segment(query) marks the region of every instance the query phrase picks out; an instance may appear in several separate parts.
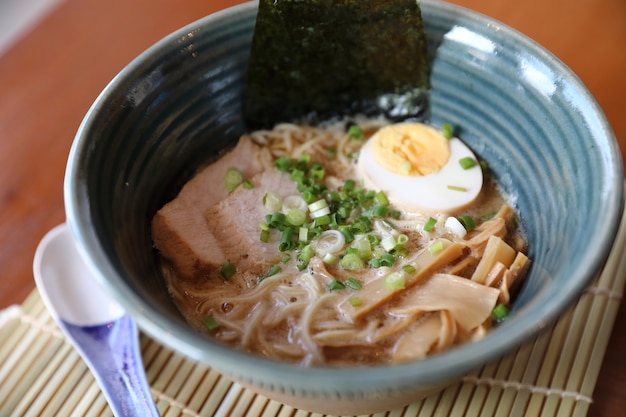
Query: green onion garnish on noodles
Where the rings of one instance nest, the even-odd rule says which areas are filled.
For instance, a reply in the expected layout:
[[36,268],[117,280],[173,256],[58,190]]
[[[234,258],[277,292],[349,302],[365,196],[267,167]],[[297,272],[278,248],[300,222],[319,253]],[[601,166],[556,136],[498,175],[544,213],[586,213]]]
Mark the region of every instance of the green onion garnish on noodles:
[[350,305],[354,307],[358,307],[362,305],[363,303],[362,299],[358,297],[353,297],[349,299],[349,301]]
[[364,132],[363,131],[359,126],[355,125],[354,125],[349,128],[348,133],[349,138],[353,140],[363,140],[364,136]]
[[385,276],[384,281],[385,281],[385,285],[388,290],[395,291],[404,289],[405,287],[406,278],[404,272],[400,271],[395,271],[397,272],[392,272]]
[[220,272],[225,281],[229,281],[236,272],[236,269],[234,265],[230,262],[227,262],[220,268]]
[[352,271],[356,271],[361,269],[364,267],[364,263],[362,259],[355,253],[347,253],[340,259],[339,265],[345,270]]
[[443,136],[447,139],[452,139],[454,136],[454,130],[453,126],[449,123],[443,123],[441,127],[441,131]]
[[475,228],[475,222],[473,218],[468,215],[458,216],[457,218],[467,231],[469,231]]
[[434,228],[435,224],[436,226],[437,221],[435,218],[431,217],[429,217],[423,228],[423,230],[427,232],[431,232]]
[[362,287],[361,283],[357,281],[354,277],[349,277],[344,283],[347,287],[352,289],[354,290],[358,290],[362,288]]
[[216,320],[214,316],[210,315],[201,320],[202,325],[208,330],[211,331],[218,329],[220,326],[218,321]]
[[306,222],[306,214],[304,211],[295,208],[290,210],[289,211],[286,216],[286,219],[288,223],[295,226],[299,226]]
[[462,192],[466,192],[469,190],[465,187],[458,186],[452,185],[448,185],[447,187],[449,190]]
[[492,311],[492,315],[493,319],[499,322],[502,321],[508,316],[509,312],[508,308],[503,304],[498,304]]
[[464,157],[459,160],[459,163],[462,168],[462,169],[467,170],[476,166],[478,164],[477,163],[475,159],[471,157]]
[[282,268],[278,265],[273,265],[268,271],[266,274],[259,278],[259,282],[263,280],[279,273],[282,272]]
[[231,192],[237,188],[243,181],[243,176],[242,172],[238,169],[234,167],[229,167],[226,172],[224,181],[224,185],[227,191]]
[[277,192],[273,191],[269,191],[264,195],[263,199],[263,203],[266,208],[271,211],[276,211],[282,209],[282,198]]
[[326,288],[330,291],[345,289],[345,285],[339,281],[335,279],[333,279]]
[[443,251],[444,247],[442,242],[441,241],[437,241],[428,247],[430,253],[432,254],[436,254],[442,251]]
[[415,272],[416,270],[415,266],[409,264],[405,264],[402,269],[407,273],[409,273],[410,274]]

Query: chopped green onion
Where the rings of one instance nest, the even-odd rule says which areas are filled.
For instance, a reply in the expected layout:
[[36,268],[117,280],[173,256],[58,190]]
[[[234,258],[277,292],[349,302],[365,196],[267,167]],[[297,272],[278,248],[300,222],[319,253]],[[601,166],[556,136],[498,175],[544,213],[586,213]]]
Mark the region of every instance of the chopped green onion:
[[221,267],[220,272],[225,281],[229,281],[236,272],[236,269],[234,265],[229,262],[227,262]]
[[371,246],[369,241],[365,239],[360,239],[356,244],[357,253],[361,259],[366,260],[370,259],[372,256],[372,251]]
[[282,226],[285,222],[286,218],[286,215],[281,212],[276,212],[271,215],[269,220],[268,223],[270,227],[274,228],[278,228]]
[[473,218],[468,215],[458,216],[457,218],[467,231],[469,231],[475,228],[475,222]]
[[307,163],[309,163],[311,159],[311,155],[306,153],[304,153],[300,155],[300,161]]
[[292,249],[293,249],[293,243],[292,241],[294,229],[290,227],[286,227],[282,232],[281,239],[279,245],[279,249],[281,252],[288,251]]
[[356,184],[354,180],[349,179],[347,180],[346,180],[343,186],[342,190],[348,192],[353,190]]
[[217,329],[220,327],[219,323],[215,318],[213,315],[210,315],[206,317],[201,321],[202,324],[207,330],[212,331]]
[[282,156],[275,160],[275,166],[278,170],[282,172],[286,172],[291,168],[292,164],[292,162],[288,157]]
[[263,203],[266,208],[271,211],[276,211],[281,209],[282,205],[282,198],[277,192],[273,191],[269,191],[264,195],[263,199]]
[[317,212],[317,211],[328,207],[328,202],[324,199],[320,199],[308,205],[309,211],[313,213],[313,212]]
[[430,248],[428,248],[431,254],[436,254],[440,252],[444,249],[443,243],[440,241],[438,241],[433,244],[428,247]]
[[243,176],[242,172],[238,169],[234,167],[231,167],[227,169],[225,176],[224,183],[226,190],[230,192],[236,189],[243,181]]
[[305,243],[309,241],[309,229],[305,227],[300,227],[299,230],[298,241],[302,242],[306,242]]
[[303,180],[305,176],[305,172],[299,169],[294,169],[291,173],[291,179],[294,181],[299,182]]
[[374,195],[379,204],[386,206],[389,205],[389,200],[384,191],[380,191]]
[[443,125],[442,123],[441,129],[443,136],[447,139],[452,139],[454,136],[454,130],[453,126],[449,123],[444,123]]
[[389,290],[394,291],[400,290],[405,288],[406,279],[405,275],[403,271],[398,271],[387,274],[384,279],[386,288]]
[[492,316],[495,320],[499,322],[502,321],[508,316],[509,312],[508,308],[503,304],[498,304],[492,311]]
[[354,125],[349,128],[348,133],[349,138],[353,140],[363,140],[364,136],[364,132],[363,131],[359,126],[355,125]]
[[415,272],[416,270],[415,266],[409,264],[405,264],[402,269],[407,273],[409,273],[410,274]]
[[315,248],[311,245],[306,245],[300,252],[297,259],[305,264],[309,264],[308,263],[313,256],[315,256]]
[[355,271],[359,270],[363,268],[364,264],[363,260],[357,254],[353,253],[346,253],[341,259],[339,263],[344,270]]
[[345,285],[339,281],[335,279],[333,279],[326,288],[330,291],[345,289]]
[[315,218],[314,222],[315,226],[321,226],[330,224],[332,219],[331,218],[330,216],[326,214]]
[[388,206],[384,205],[377,205],[372,208],[369,212],[372,217],[386,217],[389,213],[390,210]]
[[459,160],[459,163],[462,168],[462,169],[467,170],[476,166],[478,164],[477,163],[475,159],[471,157],[464,157]]
[[446,187],[450,190],[454,191],[467,192],[468,190],[467,188],[459,186],[451,185],[449,185]]
[[339,230],[342,234],[343,235],[346,242],[347,243],[354,241],[354,235],[350,227],[344,226],[346,227],[340,227]]
[[372,246],[375,246],[379,244],[380,243],[380,239],[375,235],[371,234],[368,234],[367,237],[368,240]]
[[288,255],[284,255],[281,259],[281,263],[284,264],[288,263],[291,259],[292,258]]
[[360,282],[358,282],[355,278],[351,277],[349,277],[344,283],[346,286],[354,290],[358,290],[362,288],[362,286]]
[[332,265],[336,264],[339,260],[338,256],[334,254],[330,253],[326,253],[323,258],[323,261],[325,264]]
[[271,267],[266,274],[259,279],[259,281],[261,281],[266,278],[270,277],[279,273],[282,272],[282,268],[278,265],[275,265]]
[[350,305],[354,307],[358,307],[362,305],[363,303],[362,299],[358,297],[351,297],[349,300]]
[[311,178],[315,179],[316,180],[321,180],[323,179],[325,174],[325,170],[323,166],[318,163],[314,163],[309,172]]
[[409,240],[408,236],[405,234],[399,234],[396,238],[396,248],[399,244],[400,246],[406,244]]
[[386,267],[390,267],[394,265],[395,263],[396,258],[392,255],[388,253],[384,253],[380,258],[380,266]]
[[287,214],[286,219],[289,223],[295,226],[299,226],[303,224],[306,220],[306,213],[299,209],[295,209],[295,208],[290,210]]
[[392,235],[388,235],[381,240],[380,245],[388,252],[395,248],[397,244],[396,238]]
[[265,243],[268,243],[270,238],[270,234],[269,230],[263,229],[262,229],[260,233],[260,240]]
[[427,232],[431,232],[436,224],[437,222],[436,218],[430,217],[429,218],[422,229]]

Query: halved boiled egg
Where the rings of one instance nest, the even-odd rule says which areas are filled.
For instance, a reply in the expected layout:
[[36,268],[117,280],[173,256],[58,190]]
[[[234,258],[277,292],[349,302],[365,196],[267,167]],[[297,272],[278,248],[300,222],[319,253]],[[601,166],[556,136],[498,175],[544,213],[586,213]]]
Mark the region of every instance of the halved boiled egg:
[[366,188],[385,191],[389,200],[400,209],[410,212],[429,213],[454,213],[468,207],[479,195],[483,182],[482,170],[473,152],[458,138],[447,139],[439,130],[425,124],[410,122],[390,125],[382,128],[367,141],[361,149],[357,166],[357,171]]

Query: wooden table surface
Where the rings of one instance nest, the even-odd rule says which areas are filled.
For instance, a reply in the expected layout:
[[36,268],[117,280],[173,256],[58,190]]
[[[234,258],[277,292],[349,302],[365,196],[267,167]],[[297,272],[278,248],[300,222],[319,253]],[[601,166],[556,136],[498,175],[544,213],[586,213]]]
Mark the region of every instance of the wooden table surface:
[[[92,101],[113,76],[140,52],[175,29],[220,9],[242,2],[238,0],[65,0],[0,58],[0,272],[0,309],[21,302],[34,287],[30,263],[38,241],[48,229],[64,220],[62,185],[66,160],[75,132]],[[625,0],[532,0],[520,1],[490,0],[451,0],[456,3],[491,16],[531,37],[551,51],[575,72],[595,96],[612,126],[623,153],[626,149],[626,11]],[[626,406],[626,310],[622,304],[598,381],[589,415],[595,417],[624,415]]]

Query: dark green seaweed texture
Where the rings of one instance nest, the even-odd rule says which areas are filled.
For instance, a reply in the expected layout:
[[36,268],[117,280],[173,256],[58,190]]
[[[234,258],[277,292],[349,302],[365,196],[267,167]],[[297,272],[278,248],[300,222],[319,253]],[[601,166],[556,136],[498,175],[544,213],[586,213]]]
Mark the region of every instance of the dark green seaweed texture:
[[260,0],[250,55],[244,103],[244,116],[249,128],[269,128],[278,122],[301,121],[315,122],[331,118],[358,114],[385,115],[393,120],[422,119],[427,109],[429,78],[426,56],[426,42],[420,8],[415,0]]

